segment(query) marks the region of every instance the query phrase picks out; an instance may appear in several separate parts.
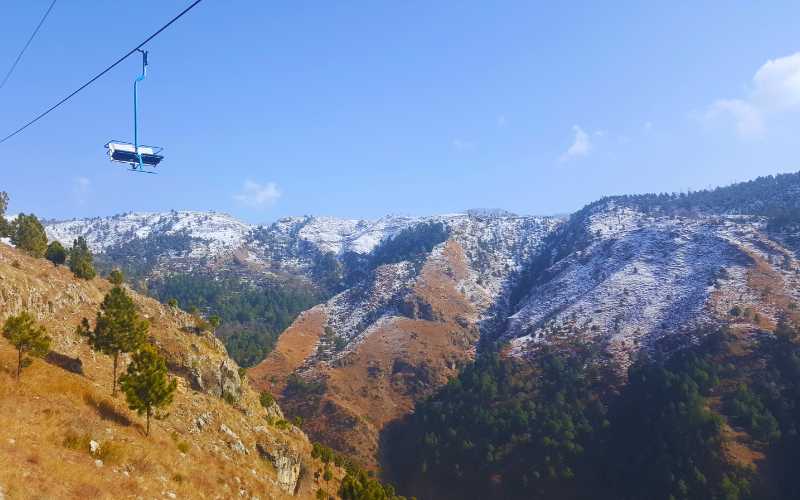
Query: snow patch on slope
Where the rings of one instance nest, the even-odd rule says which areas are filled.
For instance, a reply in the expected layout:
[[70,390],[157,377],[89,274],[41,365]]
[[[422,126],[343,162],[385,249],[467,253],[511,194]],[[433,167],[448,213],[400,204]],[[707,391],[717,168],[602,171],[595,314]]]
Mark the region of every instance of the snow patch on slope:
[[611,206],[590,216],[586,225],[593,239],[587,248],[572,253],[547,270],[548,278],[531,289],[521,308],[512,316],[505,337],[511,340],[512,353],[521,355],[535,348],[536,344],[548,343],[580,332],[606,342],[609,350],[625,366],[634,352],[651,347],[663,335],[687,330],[699,324],[719,321],[709,306],[709,299],[722,268],[730,270],[729,276],[743,280],[750,258],[741,250],[758,233],[759,223],[736,217],[652,217],[628,208]]
[[228,215],[211,212],[183,211],[174,211],[159,213],[128,213],[105,218],[79,219],[46,223],[45,228],[49,239],[57,240],[69,247],[77,237],[83,236],[94,253],[101,253],[111,247],[136,239],[144,239],[151,236],[183,234],[206,243],[203,255],[214,256],[241,246],[250,230],[250,226]]

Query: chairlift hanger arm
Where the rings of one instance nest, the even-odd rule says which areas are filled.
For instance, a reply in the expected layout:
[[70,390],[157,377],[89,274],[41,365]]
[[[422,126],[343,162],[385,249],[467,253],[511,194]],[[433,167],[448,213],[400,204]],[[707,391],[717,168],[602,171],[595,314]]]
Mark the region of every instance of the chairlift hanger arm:
[[138,138],[138,83],[142,81],[146,78],[148,61],[148,52],[137,48],[136,50],[142,54],[142,73],[134,80],[134,144],[136,157],[138,158],[139,169],[143,169],[144,167],[142,156],[139,151]]

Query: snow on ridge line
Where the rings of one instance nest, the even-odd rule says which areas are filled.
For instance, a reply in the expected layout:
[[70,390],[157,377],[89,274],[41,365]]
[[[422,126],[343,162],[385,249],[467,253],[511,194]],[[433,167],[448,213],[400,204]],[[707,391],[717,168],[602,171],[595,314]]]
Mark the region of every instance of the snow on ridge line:
[[102,218],[80,219],[56,222],[45,222],[45,228],[49,238],[69,244],[79,236],[84,236],[94,252],[101,252],[110,246],[137,238],[145,238],[154,233],[173,234],[185,231],[192,237],[209,241],[212,246],[238,246],[252,227],[228,215],[211,212],[187,211],[173,211],[152,213],[137,212]]
[[[288,238],[297,238],[311,243],[325,253],[332,252],[338,255],[348,251],[364,254],[369,253],[383,241],[414,225],[427,222],[440,222],[458,225],[458,221],[470,219],[473,215],[466,213],[455,213],[420,217],[397,215],[388,215],[375,219],[348,219],[324,216],[284,217],[270,225],[256,225],[245,223],[228,214],[216,212],[190,211],[173,211],[163,212],[133,212],[106,217],[98,217],[44,222],[48,237],[68,245],[79,236],[83,236],[93,251],[101,253],[110,247],[137,238],[146,238],[153,234],[171,235],[184,232],[194,239],[206,241],[210,254],[216,254],[245,246],[254,230],[259,229]],[[538,218],[509,214],[495,217],[502,219]]]

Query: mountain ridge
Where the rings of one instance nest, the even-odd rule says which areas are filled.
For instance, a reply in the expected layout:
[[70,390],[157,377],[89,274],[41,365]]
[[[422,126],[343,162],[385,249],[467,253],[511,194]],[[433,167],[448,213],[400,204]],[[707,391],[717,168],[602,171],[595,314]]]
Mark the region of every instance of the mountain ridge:
[[[623,374],[632,359],[667,341],[679,345],[693,342],[690,332],[703,325],[717,326],[732,322],[731,309],[748,311],[742,329],[768,330],[800,300],[798,249],[800,238],[800,173],[767,177],[714,190],[680,194],[618,196],[602,198],[565,218],[514,215],[494,210],[416,218],[394,217],[366,221],[311,217],[285,218],[241,236],[243,245],[223,256],[207,258],[210,245],[195,247],[201,239],[164,233],[161,250],[143,256],[155,262],[144,276],[153,279],[170,272],[230,273],[246,283],[288,276],[305,281],[322,291],[319,304],[302,313],[277,340],[274,351],[250,371],[255,385],[276,395],[290,414],[302,416],[311,436],[376,467],[381,430],[451,378],[482,349],[503,349],[508,356],[533,357],[542,345],[557,346],[573,336],[583,338],[608,354],[608,362]],[[192,226],[175,221],[182,230]]]

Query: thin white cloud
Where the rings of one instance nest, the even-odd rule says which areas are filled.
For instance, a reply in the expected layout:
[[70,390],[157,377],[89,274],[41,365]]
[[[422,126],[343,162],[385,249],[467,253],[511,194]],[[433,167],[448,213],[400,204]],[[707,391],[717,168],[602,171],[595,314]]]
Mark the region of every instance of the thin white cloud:
[[282,194],[274,182],[269,182],[263,185],[251,180],[246,180],[243,185],[241,191],[233,196],[234,200],[246,206],[257,208],[261,208],[274,205]]
[[763,115],[760,109],[747,101],[739,99],[721,99],[716,101],[710,106],[706,112],[705,117],[706,121],[714,121],[720,118],[728,118],[732,119],[738,134],[743,137],[753,137],[761,135],[765,130],[764,120]]
[[73,183],[72,192],[73,198],[78,205],[85,205],[87,202],[90,194],[91,188],[91,182],[89,178],[85,177],[78,177],[73,179]]
[[474,143],[461,139],[457,138],[452,140],[452,147],[458,151],[466,151],[474,149]]
[[706,121],[711,122],[726,118],[732,121],[740,136],[749,137],[761,135],[765,132],[768,118],[772,115],[800,111],[800,51],[785,57],[769,60],[760,67],[753,76],[750,89],[744,97],[732,99],[719,99],[713,102],[702,116]]
[[650,121],[646,121],[643,125],[643,129],[645,133],[649,133],[652,129],[653,127],[653,123]]
[[573,158],[584,157],[588,155],[592,148],[592,145],[588,134],[578,125],[573,125],[574,138],[570,147],[560,156],[559,161],[564,162]]

